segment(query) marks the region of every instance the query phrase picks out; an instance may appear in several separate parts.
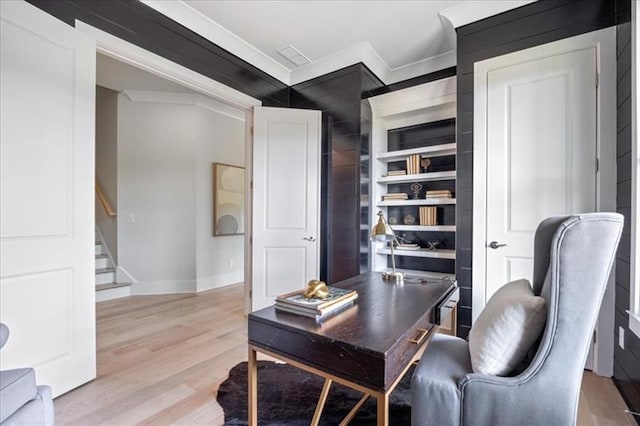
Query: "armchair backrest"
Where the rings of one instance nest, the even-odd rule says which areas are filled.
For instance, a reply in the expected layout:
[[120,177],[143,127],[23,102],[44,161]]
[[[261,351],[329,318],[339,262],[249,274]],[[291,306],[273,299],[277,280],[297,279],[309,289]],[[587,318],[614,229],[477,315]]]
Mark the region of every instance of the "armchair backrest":
[[570,396],[575,404],[576,410],[582,375],[591,337],[597,318],[623,227],[623,217],[615,213],[592,213],[587,214],[550,218],[542,222],[536,232],[534,247],[534,270],[533,285],[534,293],[547,299],[547,322],[538,350],[523,376],[538,375],[545,383],[547,389],[556,389],[558,394]]

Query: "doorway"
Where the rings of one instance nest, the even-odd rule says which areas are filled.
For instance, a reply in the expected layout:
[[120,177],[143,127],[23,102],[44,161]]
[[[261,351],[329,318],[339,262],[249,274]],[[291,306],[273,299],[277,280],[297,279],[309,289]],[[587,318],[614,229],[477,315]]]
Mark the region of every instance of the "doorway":
[[[532,278],[533,234],[539,221],[550,215],[615,210],[615,29],[606,29],[475,63],[474,136],[473,288],[473,315],[475,319],[495,290],[506,282],[519,278]],[[593,371],[602,375],[611,375],[613,366],[613,286],[610,281],[603,303],[596,331],[596,343],[593,356]]]

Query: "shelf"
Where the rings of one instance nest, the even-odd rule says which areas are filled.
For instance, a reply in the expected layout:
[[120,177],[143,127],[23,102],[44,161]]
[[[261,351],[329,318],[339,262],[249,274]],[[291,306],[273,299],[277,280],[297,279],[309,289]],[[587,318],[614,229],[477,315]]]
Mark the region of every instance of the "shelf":
[[416,174],[393,176],[387,176],[378,178],[377,181],[379,183],[385,183],[389,184],[394,183],[404,183],[417,182],[432,181],[451,180],[456,179],[456,171],[446,171],[444,172],[435,172]]
[[433,157],[455,155],[456,153],[456,143],[449,143],[451,144],[446,144],[423,147],[403,150],[393,151],[378,154],[376,158],[379,160],[387,162],[392,161],[400,161],[406,159],[408,156],[416,154],[423,155],[426,157]]
[[[426,258],[455,259],[455,250],[442,249],[430,250],[425,249],[415,250],[408,250],[394,249],[394,254],[398,256],[419,257]],[[377,254],[391,255],[391,250],[387,248],[383,249],[378,249]]]
[[376,205],[380,207],[387,206],[422,206],[445,205],[456,205],[456,198],[430,198],[428,199],[404,200],[378,201]]
[[432,226],[410,225],[390,225],[394,231],[426,231],[449,232],[456,232],[456,225],[440,225]]

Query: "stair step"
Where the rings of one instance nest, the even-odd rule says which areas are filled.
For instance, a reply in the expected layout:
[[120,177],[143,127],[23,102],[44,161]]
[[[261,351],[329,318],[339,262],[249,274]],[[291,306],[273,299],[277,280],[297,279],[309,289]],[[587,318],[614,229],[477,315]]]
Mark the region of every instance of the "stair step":
[[115,270],[112,268],[102,268],[100,269],[96,269],[95,274],[95,285],[103,284],[112,283],[115,281]]
[[120,283],[114,282],[111,283],[99,284],[96,285],[96,291],[108,290],[109,289],[123,287],[127,287],[131,286],[131,282],[122,282]]
[[105,269],[105,268],[109,268],[109,260],[107,256],[105,255],[96,255],[95,258],[95,266],[96,270]]
[[95,296],[96,302],[101,302],[109,300],[127,297],[131,295],[131,283],[115,283],[113,282],[104,284],[96,285],[96,292]]
[[97,242],[96,241],[94,251],[95,249],[95,254],[105,254],[105,248],[103,244],[99,242]]

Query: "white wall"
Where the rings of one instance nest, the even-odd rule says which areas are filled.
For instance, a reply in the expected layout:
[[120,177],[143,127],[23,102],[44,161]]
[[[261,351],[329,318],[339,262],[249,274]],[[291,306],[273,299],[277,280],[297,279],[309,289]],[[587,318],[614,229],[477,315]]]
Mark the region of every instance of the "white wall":
[[[118,102],[118,187],[119,265],[134,279],[132,294],[199,291],[243,281],[243,236],[212,238],[212,161],[243,165],[244,153],[244,123],[194,105],[154,102],[131,102],[125,94],[120,94]],[[229,259],[233,259],[234,266],[229,268]]]
[[[117,212],[118,208],[117,197],[117,115],[118,93],[100,86],[96,86],[96,169],[96,179],[113,209]],[[105,244],[115,263],[117,263],[117,218],[108,216],[96,195],[95,200],[96,205],[95,212],[96,225],[102,234]]]
[[212,163],[216,162],[244,167],[245,141],[245,134],[244,122],[198,108],[202,125],[196,128],[197,152],[195,172],[196,172],[196,241],[197,263],[197,290],[201,291],[227,284],[241,282],[244,278],[244,235],[213,237],[213,198]]

